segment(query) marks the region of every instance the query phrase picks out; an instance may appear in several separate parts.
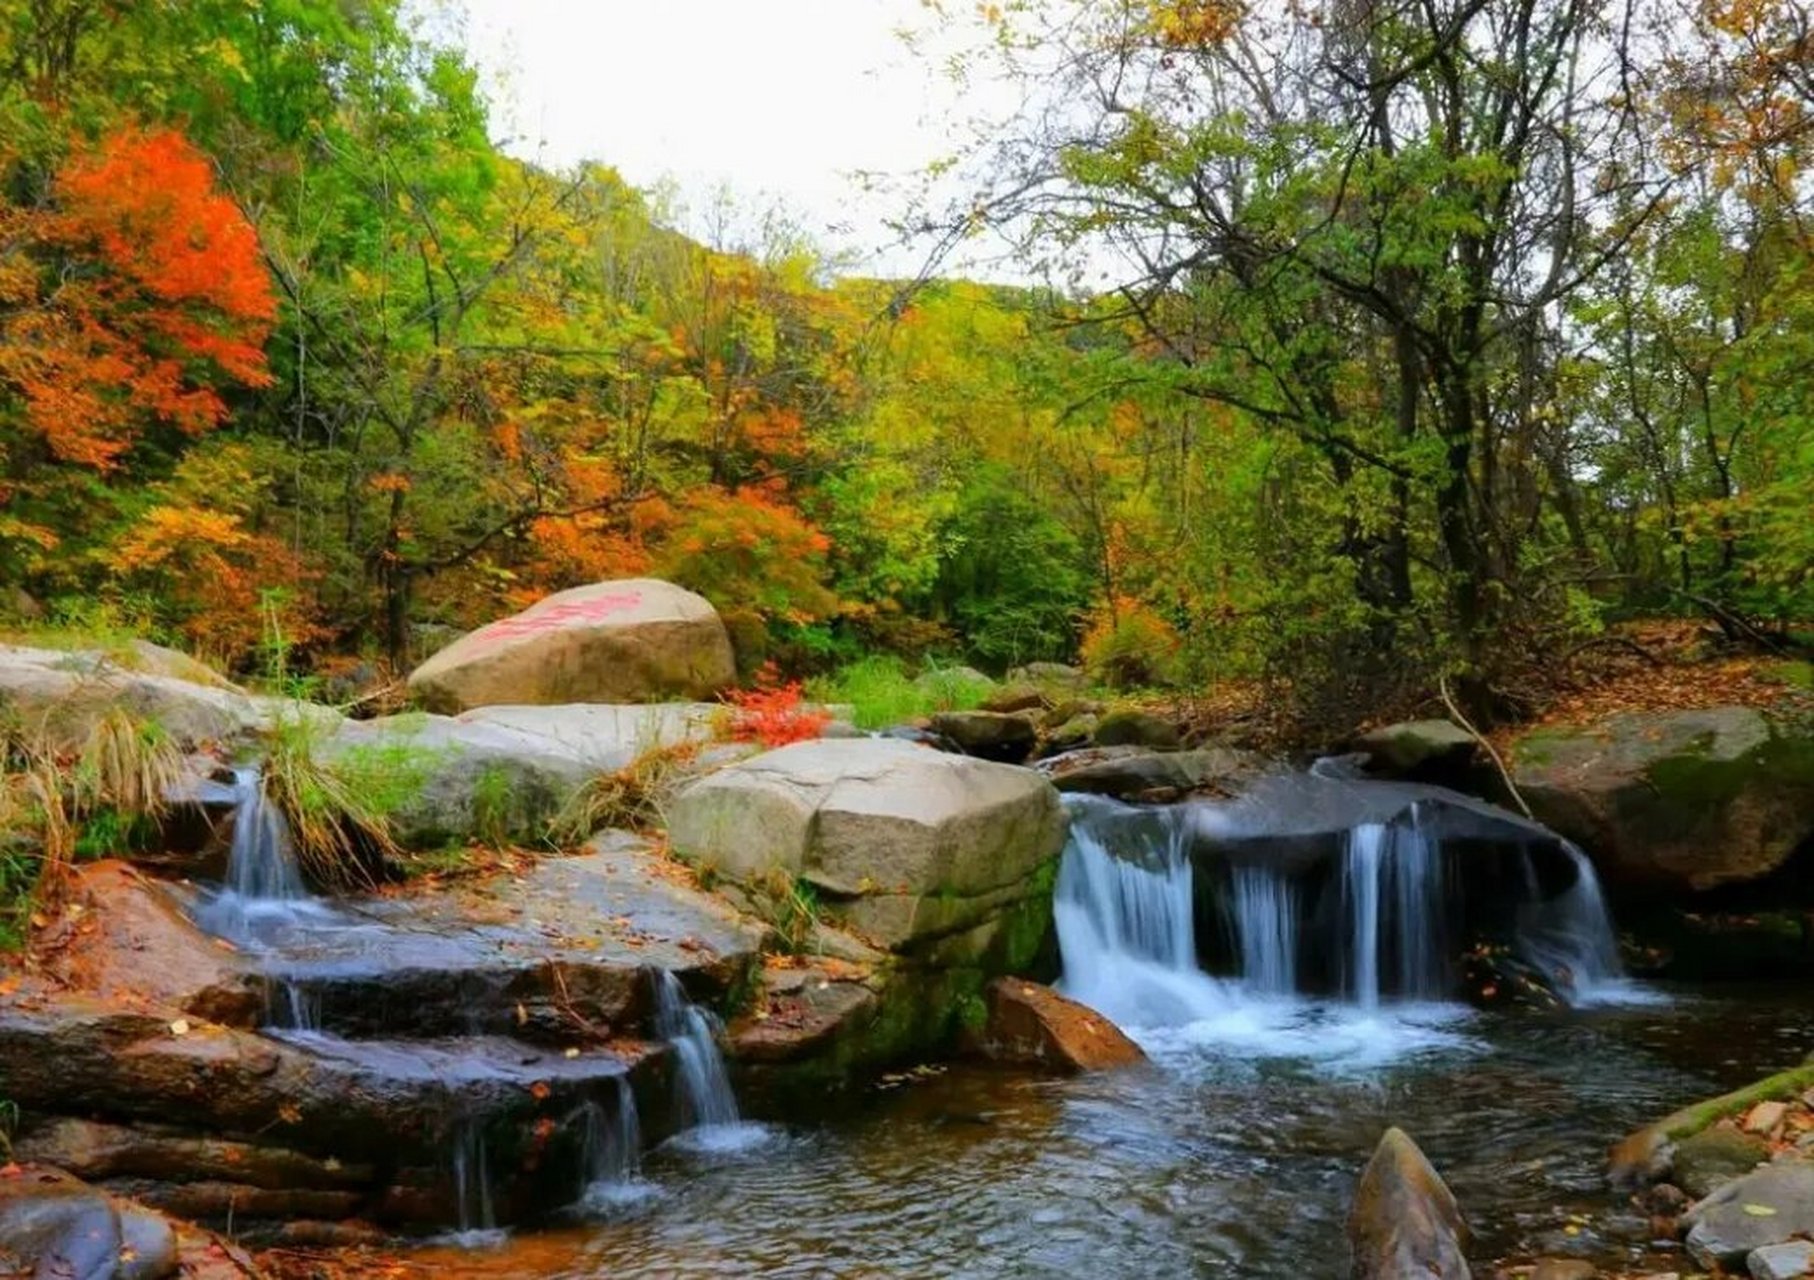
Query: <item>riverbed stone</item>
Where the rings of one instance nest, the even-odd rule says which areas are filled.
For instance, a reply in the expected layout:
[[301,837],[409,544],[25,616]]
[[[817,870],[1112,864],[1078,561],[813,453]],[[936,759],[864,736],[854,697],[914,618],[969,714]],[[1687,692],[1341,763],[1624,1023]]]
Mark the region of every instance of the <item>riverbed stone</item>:
[[1673,1179],[1687,1192],[1698,1199],[1707,1195],[1720,1186],[1750,1172],[1769,1158],[1770,1148],[1765,1140],[1723,1125],[1716,1125],[1683,1139],[1676,1147],[1672,1159]]
[[1513,778],[1538,819],[1591,851],[1604,879],[1618,889],[1700,892],[1769,875],[1814,836],[1814,729],[1804,717],[1749,707],[1729,706],[1695,710],[1617,713],[1583,726],[1540,729],[1524,734],[1513,747]]
[[180,748],[191,749],[235,740],[262,728],[269,716],[253,699],[209,674],[207,683],[147,670],[145,657],[131,645],[119,650],[52,650],[0,644],[0,716],[30,737],[40,736],[62,749],[79,745],[98,721],[116,710],[160,727]]
[[178,1272],[178,1240],[170,1224],[153,1212],[116,1199],[50,1166],[10,1165],[0,1176],[0,1272],[51,1280],[162,1280]]
[[1065,819],[1057,794],[1043,778],[1029,770],[925,749],[905,742],[880,739],[803,742],[768,752],[689,784],[676,798],[668,812],[670,846],[684,861],[747,885],[779,879],[811,885],[822,913],[889,949],[905,950],[971,929],[1026,897],[1049,899],[1051,870],[1064,839]]
[[1145,1060],[1145,1053],[1109,1019],[1080,1003],[1067,998],[1041,984],[1017,978],[1002,978],[992,981],[984,992],[988,1015],[976,1042],[979,1054],[988,1060],[1067,1075],[1130,1065]]
[[1347,1226],[1352,1255],[1351,1277],[1355,1280],[1469,1280],[1470,1272],[1465,1256],[1471,1235],[1452,1193],[1413,1140],[1397,1127],[1387,1129],[1359,1180]]
[[1721,1186],[1687,1213],[1684,1220],[1692,1225],[1686,1240],[1689,1253],[1703,1266],[1743,1264],[1751,1251],[1814,1233],[1814,1163],[1798,1160],[1783,1160],[1765,1166]]
[[416,668],[409,678],[410,693],[428,710],[455,714],[478,706],[583,703],[639,703],[711,697],[734,683],[737,668],[727,631],[715,609],[703,597],[654,578],[597,583],[553,594],[520,613],[477,630],[449,644]]

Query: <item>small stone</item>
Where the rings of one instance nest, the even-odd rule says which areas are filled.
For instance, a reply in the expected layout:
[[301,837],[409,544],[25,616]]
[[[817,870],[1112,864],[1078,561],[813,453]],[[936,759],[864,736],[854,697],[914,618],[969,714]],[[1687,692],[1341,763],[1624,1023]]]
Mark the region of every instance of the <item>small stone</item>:
[[1814,1275],[1814,1243],[1798,1240],[1755,1249],[1747,1256],[1747,1267],[1753,1280],[1785,1280]]
[[1683,1140],[1676,1148],[1673,1163],[1674,1176],[1677,1183],[1693,1197],[1704,1197],[1722,1185],[1747,1173],[1769,1158],[1769,1146],[1763,1139],[1725,1126],[1714,1126]]
[[1793,1161],[1768,1165],[1724,1185],[1690,1211],[1688,1219],[1693,1225],[1686,1242],[1690,1255],[1703,1266],[1740,1263],[1755,1249],[1781,1243],[1814,1231],[1814,1164]]
[[1770,1135],[1783,1121],[1787,1112],[1787,1104],[1780,1101],[1764,1101],[1756,1104],[1746,1115],[1743,1122],[1743,1127],[1746,1132],[1761,1135]]

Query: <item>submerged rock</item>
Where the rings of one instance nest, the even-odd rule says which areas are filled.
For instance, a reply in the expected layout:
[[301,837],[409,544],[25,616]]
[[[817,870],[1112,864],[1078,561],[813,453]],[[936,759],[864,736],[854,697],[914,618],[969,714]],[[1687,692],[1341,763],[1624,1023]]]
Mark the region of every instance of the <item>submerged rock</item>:
[[1814,835],[1814,728],[1787,716],[1737,706],[1658,713],[1619,713],[1581,728],[1543,729],[1525,734],[1514,747],[1514,780],[1540,820],[1591,850],[1607,881],[1629,889],[1698,892],[1760,878],[1778,869]]
[[[748,886],[809,885],[823,916],[895,952],[923,954],[936,944],[962,937],[987,950],[1003,920],[1024,904],[1040,921],[1049,922],[1051,877],[1064,838],[1065,818],[1055,790],[1033,771],[922,749],[896,740],[805,741],[726,768],[684,788],[668,812],[670,845],[681,859]],[[1002,938],[1009,952],[1027,951],[1023,938]],[[1044,923],[1031,931],[1033,948],[1045,934]],[[1002,956],[1004,967],[1011,968],[1025,956]]]
[[1451,1192],[1414,1142],[1402,1130],[1387,1129],[1361,1177],[1346,1228],[1352,1251],[1352,1280],[1470,1280],[1466,1254],[1471,1235]]
[[1703,1266],[1743,1264],[1751,1251],[1814,1234],[1814,1164],[1796,1159],[1771,1164],[1725,1184],[1687,1212],[1684,1220],[1692,1225],[1686,1241],[1689,1253]]
[[1146,1059],[1144,1052],[1107,1017],[1042,985],[1011,977],[991,981],[985,993],[988,1017],[978,1037],[978,1050],[983,1057],[999,1062],[1067,1074],[1129,1065]]
[[592,584],[549,596],[523,612],[470,633],[438,651],[409,676],[410,692],[429,710],[452,713],[489,705],[539,705],[573,703],[635,703],[711,697],[735,681],[735,662],[728,634],[716,611],[703,597],[657,579],[635,579]]

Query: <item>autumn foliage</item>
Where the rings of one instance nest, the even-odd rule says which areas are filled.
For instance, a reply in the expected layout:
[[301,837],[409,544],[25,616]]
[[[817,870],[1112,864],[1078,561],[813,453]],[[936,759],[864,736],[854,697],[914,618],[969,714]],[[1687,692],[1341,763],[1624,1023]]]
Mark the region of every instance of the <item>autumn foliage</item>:
[[797,681],[783,682],[775,668],[769,665],[760,670],[753,689],[729,691],[724,697],[732,709],[728,736],[737,741],[756,742],[770,749],[819,737],[832,717],[824,709],[802,706],[802,685]]

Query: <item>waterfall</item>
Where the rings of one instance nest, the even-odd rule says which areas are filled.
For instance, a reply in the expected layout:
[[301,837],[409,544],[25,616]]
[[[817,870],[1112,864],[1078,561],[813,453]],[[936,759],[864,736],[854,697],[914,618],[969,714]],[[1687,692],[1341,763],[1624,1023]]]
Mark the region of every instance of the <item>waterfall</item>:
[[625,1076],[615,1080],[615,1101],[609,1110],[592,1100],[584,1104],[578,1116],[581,1136],[581,1182],[577,1207],[583,1212],[600,1212],[639,1202],[654,1193],[654,1187],[641,1179],[642,1130],[633,1092]]
[[1440,999],[1449,993],[1451,964],[1445,948],[1446,899],[1441,843],[1424,832],[1414,805],[1407,820],[1390,823],[1363,823],[1348,831],[1343,855],[1341,888],[1347,937],[1343,976],[1345,993],[1364,1008],[1377,1008],[1388,972],[1393,994],[1420,999]]
[[226,890],[247,901],[290,901],[307,897],[287,822],[265,795],[261,773],[254,765],[234,769],[236,810],[226,878]]
[[[1055,922],[1063,960],[1061,990],[1125,1027],[1179,1025],[1220,1013],[1226,1006],[1223,986],[1199,969],[1194,928],[1194,875],[1181,810],[1149,816],[1162,824],[1156,838],[1118,819],[1117,806],[1078,799],[1070,802],[1075,820],[1062,862],[1054,901]],[[1140,858],[1116,855],[1108,841],[1123,835],[1132,837],[1130,853]]]
[[1248,989],[1265,994],[1291,994],[1297,990],[1297,955],[1299,934],[1297,893],[1290,879],[1269,866],[1241,865],[1232,872],[1232,921],[1242,959],[1242,976]]
[[302,878],[289,827],[281,812],[266,797],[260,771],[252,765],[234,769],[235,812],[224,885],[198,913],[199,922],[211,932],[240,942],[251,938],[260,922],[290,920],[302,904],[312,901]]
[[691,1002],[673,974],[665,969],[654,969],[656,1035],[666,1041],[676,1056],[677,1102],[690,1147],[715,1152],[742,1151],[767,1135],[761,1125],[743,1124],[716,1036],[717,1019]]
[[[1573,882],[1563,895],[1542,903],[1533,889],[1526,893],[1530,901],[1519,912],[1519,949],[1524,959],[1550,976],[1574,1003],[1589,1003],[1612,996],[1630,999],[1634,994],[1626,984],[1615,931],[1596,875],[1586,855],[1570,842],[1561,844],[1574,872]],[[1536,880],[1527,858],[1527,884]]]
[[453,1144],[452,1169],[460,1238],[472,1238],[495,1233],[497,1228],[485,1137],[479,1121],[470,1120],[460,1127]]

